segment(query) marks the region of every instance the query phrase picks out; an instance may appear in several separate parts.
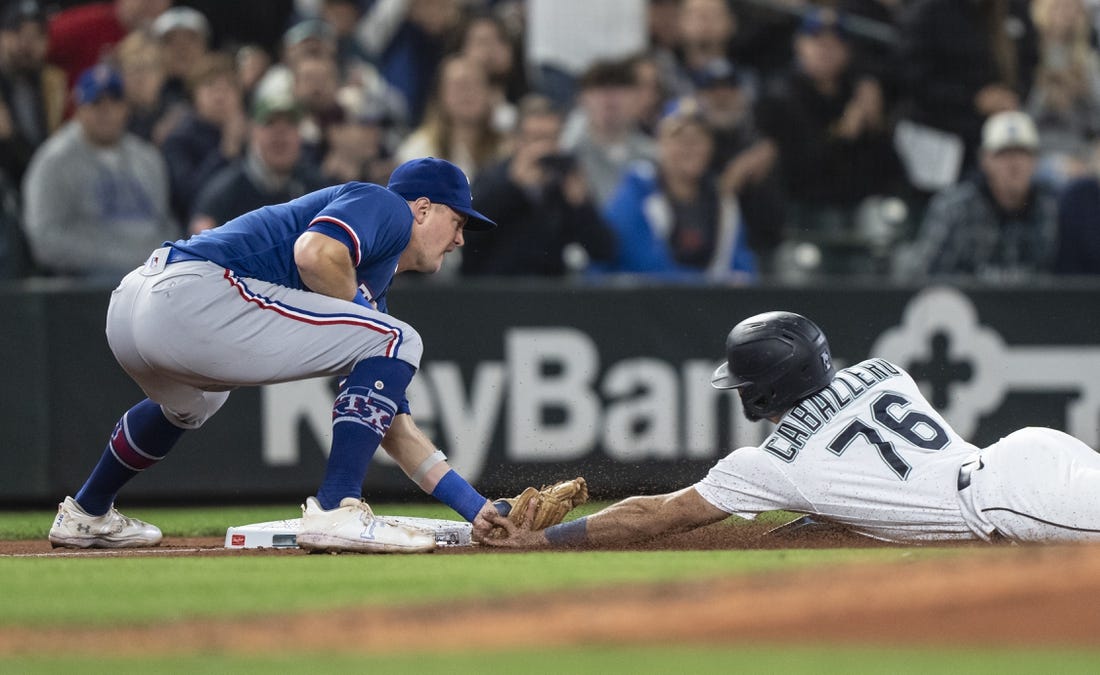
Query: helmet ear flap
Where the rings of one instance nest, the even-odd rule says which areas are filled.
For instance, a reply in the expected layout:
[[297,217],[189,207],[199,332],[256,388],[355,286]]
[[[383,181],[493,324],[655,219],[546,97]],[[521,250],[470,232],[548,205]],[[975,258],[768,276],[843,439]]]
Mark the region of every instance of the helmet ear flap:
[[770,400],[768,396],[761,394],[755,398],[752,402],[753,407],[761,411],[767,411],[770,405]]

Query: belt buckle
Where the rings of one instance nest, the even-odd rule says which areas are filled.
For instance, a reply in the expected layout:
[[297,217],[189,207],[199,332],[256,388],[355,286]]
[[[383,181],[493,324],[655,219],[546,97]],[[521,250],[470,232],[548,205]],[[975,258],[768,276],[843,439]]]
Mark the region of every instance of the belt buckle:
[[970,487],[973,472],[982,469],[984,465],[980,457],[966,462],[960,467],[957,479],[957,490],[960,491]]

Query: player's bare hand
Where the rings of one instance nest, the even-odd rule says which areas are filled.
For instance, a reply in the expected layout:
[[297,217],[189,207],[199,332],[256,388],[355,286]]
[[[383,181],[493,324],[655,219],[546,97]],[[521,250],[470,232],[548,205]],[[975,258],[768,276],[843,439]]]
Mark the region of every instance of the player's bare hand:
[[487,500],[472,522],[472,536],[475,541],[480,541],[487,538],[489,531],[493,528],[494,524],[489,517],[499,517],[499,514],[495,506]]
[[497,526],[506,533],[504,537],[491,538],[487,536],[476,540],[483,545],[504,548],[535,548],[544,547],[549,544],[542,531],[535,531],[530,528],[532,519],[528,518],[524,524],[518,525],[508,518],[495,512],[489,518],[491,526]]

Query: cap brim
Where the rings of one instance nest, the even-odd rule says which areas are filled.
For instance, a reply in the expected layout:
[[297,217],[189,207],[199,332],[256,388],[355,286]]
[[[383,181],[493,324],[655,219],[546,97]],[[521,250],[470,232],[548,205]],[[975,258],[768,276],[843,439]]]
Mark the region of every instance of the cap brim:
[[730,373],[728,363],[723,363],[712,373],[711,384],[713,388],[720,389],[734,389],[746,385],[745,381],[741,380]]
[[459,206],[447,205],[454,210],[467,216],[468,220],[463,229],[469,231],[487,231],[495,229],[498,227],[497,223],[472,208],[467,208]]

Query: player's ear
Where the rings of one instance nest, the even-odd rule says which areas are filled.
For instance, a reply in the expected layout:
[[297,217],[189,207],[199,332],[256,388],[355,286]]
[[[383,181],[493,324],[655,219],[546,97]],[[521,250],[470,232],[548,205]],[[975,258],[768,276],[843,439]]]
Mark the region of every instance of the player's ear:
[[426,218],[431,208],[431,201],[426,197],[420,197],[411,203],[412,209],[416,222],[422,222]]

